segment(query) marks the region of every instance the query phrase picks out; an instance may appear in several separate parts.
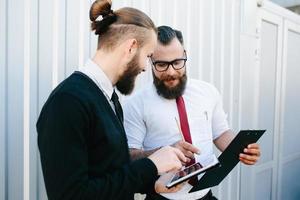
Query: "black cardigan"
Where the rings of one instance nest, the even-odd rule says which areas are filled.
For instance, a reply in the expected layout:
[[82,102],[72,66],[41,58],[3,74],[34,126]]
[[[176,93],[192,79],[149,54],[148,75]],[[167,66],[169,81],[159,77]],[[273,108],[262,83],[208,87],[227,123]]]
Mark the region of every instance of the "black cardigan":
[[131,162],[130,159],[125,131],[103,93],[93,81],[83,74],[78,73],[74,73],[61,83],[50,95],[42,110],[37,123],[38,141],[44,178],[47,194],[49,199],[81,199],[85,200],[94,199],[111,199],[115,200],[120,199],[124,200],[129,199],[134,199],[134,193],[138,192],[142,193],[148,190],[153,190],[155,180],[157,177],[157,170],[153,162],[146,158]]

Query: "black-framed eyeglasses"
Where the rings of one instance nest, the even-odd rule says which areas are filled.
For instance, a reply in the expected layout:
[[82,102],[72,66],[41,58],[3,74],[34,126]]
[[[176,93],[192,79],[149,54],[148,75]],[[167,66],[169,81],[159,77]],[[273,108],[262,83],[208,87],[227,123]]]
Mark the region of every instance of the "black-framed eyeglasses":
[[184,51],[184,57],[186,58],[179,58],[172,61],[159,61],[161,60],[155,61],[151,58],[152,65],[153,65],[156,71],[161,72],[167,71],[170,65],[172,66],[174,70],[179,70],[186,66],[185,65],[187,60],[186,51]]

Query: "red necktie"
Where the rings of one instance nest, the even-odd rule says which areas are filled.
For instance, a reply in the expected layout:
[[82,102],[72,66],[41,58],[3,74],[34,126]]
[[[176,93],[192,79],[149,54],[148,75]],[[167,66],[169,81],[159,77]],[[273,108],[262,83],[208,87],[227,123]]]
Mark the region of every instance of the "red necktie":
[[[176,99],[176,100],[178,112],[179,113],[180,123],[181,128],[184,138],[185,141],[191,144],[192,144],[192,139],[190,133],[189,125],[186,110],[184,100],[182,96],[181,96]],[[190,183],[193,187],[194,186],[196,185],[198,180],[197,177],[196,177],[189,180],[189,185]],[[189,166],[195,163],[195,159],[191,159],[191,161],[185,166]]]
[[[190,133],[189,125],[186,110],[184,100],[182,96],[181,96],[176,99],[176,100],[178,112],[179,113],[180,123],[181,128],[185,141],[191,144],[192,144],[192,139]],[[193,159],[186,165],[188,166],[195,163],[195,159]]]

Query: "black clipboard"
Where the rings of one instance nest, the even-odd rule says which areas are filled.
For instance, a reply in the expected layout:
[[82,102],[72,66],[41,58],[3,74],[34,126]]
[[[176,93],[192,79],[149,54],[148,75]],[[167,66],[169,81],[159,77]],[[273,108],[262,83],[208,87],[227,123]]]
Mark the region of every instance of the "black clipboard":
[[264,134],[266,130],[241,130],[228,146],[218,158],[219,161],[221,165],[221,167],[216,168],[209,171],[204,174],[197,183],[189,192],[189,193],[193,192],[218,185],[232,170],[237,164],[239,161],[239,155],[248,144],[254,143]]

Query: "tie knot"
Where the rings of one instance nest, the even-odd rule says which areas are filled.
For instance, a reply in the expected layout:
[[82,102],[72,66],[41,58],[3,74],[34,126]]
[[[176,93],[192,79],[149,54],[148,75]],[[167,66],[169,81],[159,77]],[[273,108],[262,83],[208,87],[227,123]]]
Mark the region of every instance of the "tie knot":
[[181,104],[184,103],[183,97],[181,96],[180,96],[176,98],[176,102],[177,104]]
[[117,100],[119,99],[117,94],[114,89],[111,99],[113,102],[119,101]]
[[114,89],[111,99],[111,100],[113,103],[115,108],[115,112],[117,116],[123,125],[123,113],[121,105],[118,99],[119,99],[117,94]]

